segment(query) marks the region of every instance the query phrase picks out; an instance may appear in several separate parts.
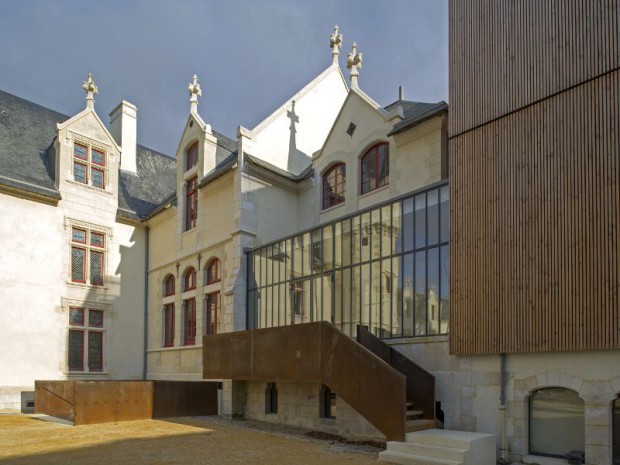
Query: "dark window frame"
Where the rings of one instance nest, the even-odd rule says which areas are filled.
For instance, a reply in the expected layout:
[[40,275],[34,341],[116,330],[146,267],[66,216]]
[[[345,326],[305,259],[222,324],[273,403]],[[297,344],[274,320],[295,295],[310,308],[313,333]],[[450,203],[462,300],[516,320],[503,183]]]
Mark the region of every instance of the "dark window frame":
[[174,303],[170,303],[165,305],[164,304],[163,315],[163,332],[164,336],[163,347],[174,347],[175,307]]
[[345,203],[346,187],[346,164],[341,162],[333,165],[323,174],[322,189],[322,209],[324,210]]
[[217,258],[213,258],[207,267],[206,274],[206,284],[208,285],[216,283],[221,282],[221,277],[220,260]]
[[[379,188],[389,185],[389,168],[390,164],[389,147],[389,142],[380,142],[369,148],[360,159],[360,194],[365,194],[373,191]],[[383,161],[383,165],[380,166],[380,148],[385,146]],[[383,181],[380,184],[379,174],[383,169],[384,173]],[[371,167],[374,168],[374,178],[371,178],[369,172]]]
[[197,211],[198,189],[197,176],[195,176],[186,181],[186,192],[185,215],[185,231],[188,231],[196,227],[197,217]]

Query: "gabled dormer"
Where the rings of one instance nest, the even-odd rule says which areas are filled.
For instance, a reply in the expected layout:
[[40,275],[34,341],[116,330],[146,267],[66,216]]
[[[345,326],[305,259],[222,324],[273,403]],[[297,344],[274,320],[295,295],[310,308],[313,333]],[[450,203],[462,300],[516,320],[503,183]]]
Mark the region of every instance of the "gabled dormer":
[[91,201],[95,198],[115,209],[118,201],[118,173],[121,149],[95,111],[94,96],[99,91],[90,73],[87,80],[83,84],[83,88],[86,92],[86,108],[66,121],[57,125],[57,135],[53,145],[48,152],[54,169],[54,180],[63,198],[72,204],[82,204],[92,206]]
[[236,147],[233,141],[213,130],[210,125],[206,123],[198,113],[198,97],[203,95],[196,75],[194,75],[193,80],[188,86],[190,97],[190,112],[179,143],[176,154],[177,162],[177,195],[180,217],[181,232],[189,231],[195,229],[197,222],[198,206],[197,208],[199,186],[202,181],[216,170],[219,165],[236,151]]

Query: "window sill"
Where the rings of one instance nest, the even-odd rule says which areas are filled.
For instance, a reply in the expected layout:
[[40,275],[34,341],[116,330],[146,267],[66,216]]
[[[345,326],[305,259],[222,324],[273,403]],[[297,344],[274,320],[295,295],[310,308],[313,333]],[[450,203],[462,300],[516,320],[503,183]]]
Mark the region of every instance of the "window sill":
[[321,210],[320,213],[325,213],[333,211],[339,208],[339,207],[343,207],[345,206],[345,202],[341,202],[341,203],[332,206]]
[[67,281],[66,284],[69,286],[77,288],[88,289],[107,291],[108,289],[105,285],[103,286],[87,284],[88,283],[80,283],[71,281]]
[[387,189],[389,189],[389,183],[385,185],[370,191],[363,194],[360,193],[358,197],[360,199],[362,199],[371,196],[376,193],[381,192]]
[[188,170],[184,172],[183,177],[184,181],[187,181],[192,178],[196,176],[197,176],[198,172],[198,161],[195,165]]
[[76,181],[72,179],[66,178],[66,182],[73,185],[78,186],[89,189],[95,192],[97,192],[111,196],[115,194],[109,190],[105,188],[104,189],[100,188]]

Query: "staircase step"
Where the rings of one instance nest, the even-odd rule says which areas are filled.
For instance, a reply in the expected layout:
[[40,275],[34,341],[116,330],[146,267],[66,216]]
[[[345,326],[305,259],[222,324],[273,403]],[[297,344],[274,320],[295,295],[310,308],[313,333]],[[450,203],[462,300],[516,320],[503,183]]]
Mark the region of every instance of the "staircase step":
[[418,419],[423,416],[424,412],[419,410],[406,410],[405,414],[405,418],[408,419]]
[[436,427],[435,420],[423,419],[418,419],[416,420],[410,420],[405,422],[405,432],[410,433],[415,432],[423,430],[433,429]]
[[406,437],[406,442],[414,444],[437,446],[438,447],[449,447],[459,449],[469,449],[472,442],[478,440],[479,438],[487,435],[480,433],[475,433],[449,430],[431,429],[427,429],[414,432],[407,432]]
[[435,458],[460,462],[465,462],[467,449],[461,449],[449,447],[442,447],[402,442],[391,441],[387,443],[387,451],[418,456]]
[[387,450],[379,453],[379,460],[394,463],[401,465],[463,465],[463,462],[434,458],[420,456],[393,452]]

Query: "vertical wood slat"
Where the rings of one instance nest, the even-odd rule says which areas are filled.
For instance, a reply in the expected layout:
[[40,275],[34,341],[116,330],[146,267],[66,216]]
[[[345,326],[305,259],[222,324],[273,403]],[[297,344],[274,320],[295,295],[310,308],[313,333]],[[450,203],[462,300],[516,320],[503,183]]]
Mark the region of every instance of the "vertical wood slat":
[[620,0],[548,0],[498,1],[478,0],[450,0],[450,67],[451,71],[450,98],[452,105],[450,113],[450,134],[457,134],[587,80],[616,69],[620,66],[620,55],[618,48]]
[[620,71],[615,71],[450,140],[453,163],[451,175],[452,203],[451,275],[452,293],[451,351],[459,354],[620,348],[620,249],[620,182],[619,143]]

